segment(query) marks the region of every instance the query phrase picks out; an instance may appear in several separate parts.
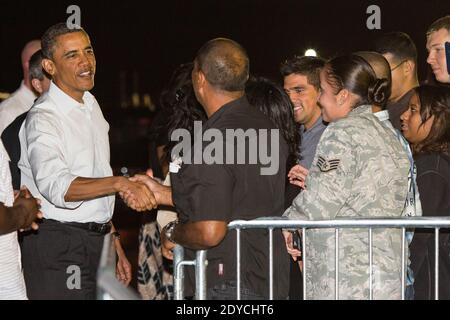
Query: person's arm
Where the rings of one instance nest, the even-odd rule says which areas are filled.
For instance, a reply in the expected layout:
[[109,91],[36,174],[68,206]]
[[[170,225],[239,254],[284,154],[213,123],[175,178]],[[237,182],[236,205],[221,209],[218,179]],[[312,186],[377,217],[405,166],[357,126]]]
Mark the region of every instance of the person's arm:
[[[217,164],[194,166],[193,165],[186,168],[183,174],[183,187],[180,191],[184,196],[188,197],[187,203],[184,209],[184,217],[187,221],[175,225],[172,236],[172,240],[181,246],[196,250],[212,248],[220,244],[226,236],[228,229],[228,222],[233,219],[232,208],[233,190],[236,183],[234,173],[231,167]],[[177,198],[174,198],[175,205],[177,208]]]
[[28,156],[34,180],[39,191],[50,203],[61,208],[74,209],[80,206],[83,201],[114,194],[120,192],[131,194],[133,201],[128,202],[133,209],[140,211],[148,210],[156,207],[156,201],[150,191],[143,185],[131,182],[123,177],[114,177],[96,178],[80,177],[71,173],[66,156],[67,152],[63,139],[64,133],[58,125],[59,121],[50,114],[32,114],[26,122],[25,129]]
[[38,200],[32,197],[26,198],[20,195],[15,201],[13,207],[9,207],[5,206],[1,201],[0,204],[0,235],[6,234],[22,229],[26,229],[30,227],[37,230],[38,226],[34,221],[39,218],[42,218],[42,214],[39,210],[39,204]]
[[199,221],[197,222],[191,222],[183,224],[177,224],[174,230],[173,241],[182,246],[195,250],[202,250],[217,246],[222,241],[226,234],[227,230],[227,223],[224,221]]
[[343,128],[329,127],[324,133],[317,148],[315,159],[306,178],[307,189],[303,190],[294,200],[291,207],[287,209],[283,216],[293,219],[301,219],[306,217],[311,220],[324,219],[334,219],[339,211],[345,203],[350,195],[350,188],[354,179],[354,168],[356,161],[351,141],[351,135],[345,132]]
[[[117,257],[118,257],[116,269],[116,276],[118,280],[122,282],[127,287],[132,279],[132,268],[130,263],[126,256],[121,243],[120,238],[113,235],[114,239],[114,244],[116,249]],[[114,234],[117,232],[113,224],[111,222],[111,233]]]
[[[154,194],[157,204],[157,205],[174,206],[172,198],[172,190],[170,186],[163,185],[148,175],[143,175],[137,174],[128,180],[132,182],[139,182],[146,185],[149,190]],[[124,198],[125,202],[128,202],[128,198],[125,196]]]
[[22,212],[23,208],[19,207],[7,207],[2,203],[0,201],[0,235],[7,234],[16,231],[22,227],[24,223],[24,216]]
[[87,200],[110,195],[117,193],[126,193],[130,195],[130,200],[128,203],[132,208],[139,211],[144,210],[148,210],[156,208],[157,204],[154,196],[150,190],[143,184],[138,182],[133,182],[126,178],[113,176],[114,177],[96,178],[92,178],[78,177],[72,181],[64,197],[65,202],[74,202]]
[[299,164],[297,164],[291,168],[288,174],[288,178],[290,183],[304,189],[306,188],[305,181],[308,174],[308,170]]
[[195,250],[205,250],[217,246],[224,238],[227,232],[227,223],[223,221],[200,221],[198,222],[193,222],[182,224],[176,224],[173,233],[172,239],[170,241],[166,236],[166,225],[161,232],[162,253],[165,258],[173,260],[173,253],[172,251],[176,244]]

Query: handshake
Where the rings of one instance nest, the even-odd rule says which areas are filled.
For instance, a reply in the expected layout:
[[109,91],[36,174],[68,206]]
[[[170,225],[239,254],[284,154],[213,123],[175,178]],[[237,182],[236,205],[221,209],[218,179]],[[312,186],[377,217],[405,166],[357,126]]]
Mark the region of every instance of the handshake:
[[121,177],[121,182],[119,185],[118,190],[119,194],[128,207],[140,212],[151,210],[157,208],[159,204],[163,204],[163,193],[166,187],[161,184],[153,175],[152,171],[148,170],[145,175],[143,174],[138,174],[130,178]]

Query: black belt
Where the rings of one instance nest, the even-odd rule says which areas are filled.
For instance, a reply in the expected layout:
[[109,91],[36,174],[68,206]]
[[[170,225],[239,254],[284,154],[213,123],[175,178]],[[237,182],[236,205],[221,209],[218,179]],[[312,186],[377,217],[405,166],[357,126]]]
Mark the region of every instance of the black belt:
[[82,229],[89,231],[96,232],[102,234],[106,234],[110,233],[111,229],[111,223],[110,221],[106,223],[102,224],[93,222],[86,223],[70,222],[63,222],[51,219],[44,219],[44,220],[58,223]]

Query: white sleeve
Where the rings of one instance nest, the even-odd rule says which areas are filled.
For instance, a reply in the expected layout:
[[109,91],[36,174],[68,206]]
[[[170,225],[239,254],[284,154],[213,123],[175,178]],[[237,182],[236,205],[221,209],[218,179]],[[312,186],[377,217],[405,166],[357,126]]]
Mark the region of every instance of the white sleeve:
[[83,202],[66,202],[64,198],[73,180],[78,176],[71,174],[65,155],[64,133],[58,126],[57,119],[49,113],[43,113],[31,114],[27,119],[26,123],[25,132],[27,144],[27,154],[30,164],[33,177],[37,187],[42,196],[48,201],[57,207],[68,209],[74,209],[80,206]]

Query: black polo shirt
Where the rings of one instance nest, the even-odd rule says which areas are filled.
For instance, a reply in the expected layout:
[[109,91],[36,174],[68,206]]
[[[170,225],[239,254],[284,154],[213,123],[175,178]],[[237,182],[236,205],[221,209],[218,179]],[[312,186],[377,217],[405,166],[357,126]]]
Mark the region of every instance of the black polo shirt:
[[4,146],[9,155],[11,161],[9,162],[11,174],[13,189],[16,190],[20,190],[21,185],[21,173],[18,164],[21,155],[21,151],[19,137],[19,132],[22,125],[26,118],[28,111],[18,116],[8,127],[6,127],[1,136]]
[[396,102],[388,102],[386,106],[387,111],[388,109],[389,115],[389,119],[391,122],[394,128],[400,131],[401,131],[401,123],[400,118],[403,113],[407,110],[409,106],[409,102],[414,93],[414,89],[412,89],[406,93]]
[[[276,142],[279,146],[278,154],[279,160],[278,172],[273,175],[261,175],[261,168],[269,166],[262,164],[259,156],[255,165],[248,162],[249,143],[245,144],[246,164],[225,164],[183,164],[177,173],[171,173],[173,200],[182,223],[208,220],[231,221],[239,219],[249,220],[269,216],[279,216],[283,215],[286,168],[288,148],[280,134]],[[242,287],[249,289],[258,294],[267,297],[269,296],[269,238],[267,230],[243,230],[241,234],[241,273]],[[256,129],[258,141],[262,139],[259,129],[276,129],[271,121],[256,108],[250,105],[245,96],[223,106],[203,124],[203,133],[207,129],[219,129],[223,134],[224,156],[226,152],[226,129]],[[218,246],[208,250],[207,285],[209,289],[228,280],[236,280],[236,231],[230,231]],[[289,268],[289,258],[286,251],[281,230],[274,230],[274,298],[286,298],[288,294]],[[186,274],[186,294],[190,295],[194,286],[193,268],[188,267]],[[186,258],[194,259],[194,251],[186,250]],[[270,131],[268,137],[269,154],[271,154]],[[206,146],[211,142],[203,142],[203,151]],[[235,158],[237,146],[233,143]]]

